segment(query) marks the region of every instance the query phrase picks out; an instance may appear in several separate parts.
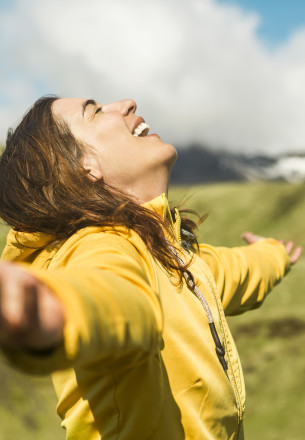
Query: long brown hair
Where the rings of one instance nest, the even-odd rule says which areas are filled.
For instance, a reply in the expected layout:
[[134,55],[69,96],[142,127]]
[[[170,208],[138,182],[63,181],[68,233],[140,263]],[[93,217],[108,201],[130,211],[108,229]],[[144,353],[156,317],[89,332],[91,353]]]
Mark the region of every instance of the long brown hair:
[[[101,180],[93,181],[87,177],[88,172],[82,165],[81,160],[84,154],[84,147],[72,134],[67,124],[55,120],[51,110],[52,103],[58,98],[54,96],[40,98],[26,114],[15,130],[9,130],[5,149],[0,160],[0,217],[17,231],[24,232],[43,232],[51,235],[50,241],[64,241],[78,230],[90,226],[112,226],[122,225],[135,231],[141,238],[154,258],[171,274],[177,270],[181,284],[183,272],[187,270],[188,265],[182,265],[166,239],[165,231],[172,236],[170,224],[154,212],[138,204],[126,193],[113,187]],[[182,218],[182,228],[193,233],[198,225],[189,218]]]

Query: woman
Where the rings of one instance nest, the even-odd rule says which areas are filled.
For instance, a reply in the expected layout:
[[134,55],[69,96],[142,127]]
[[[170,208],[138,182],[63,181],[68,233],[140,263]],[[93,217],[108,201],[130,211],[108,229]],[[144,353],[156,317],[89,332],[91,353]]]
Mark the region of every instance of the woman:
[[178,209],[171,210],[166,197],[171,169],[176,159],[175,147],[163,142],[158,135],[148,135],[148,127],[142,118],[135,115],[136,104],[130,99],[103,106],[90,99],[59,99],[51,97],[37,100],[14,132],[9,132],[6,148],[0,162],[1,189],[0,216],[12,226],[0,267],[1,307],[1,346],[6,355],[16,366],[33,373],[52,373],[59,401],[57,409],[69,439],[150,439],[155,440],[232,439],[243,438],[242,424],[245,394],[239,358],[225,319],[225,314],[237,314],[259,306],[272,288],[298,259],[302,250],[290,242],[285,246],[273,239],[262,239],[247,232],[245,239],[252,246],[229,249],[212,247],[204,244],[196,246],[195,225],[190,219],[181,218]]

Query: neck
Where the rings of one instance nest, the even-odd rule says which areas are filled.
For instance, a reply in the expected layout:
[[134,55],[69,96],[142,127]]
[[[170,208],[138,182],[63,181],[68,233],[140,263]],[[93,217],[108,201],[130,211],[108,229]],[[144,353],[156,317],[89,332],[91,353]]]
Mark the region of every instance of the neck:
[[126,188],[127,192],[131,195],[136,199],[137,203],[142,204],[146,203],[150,201],[164,193],[168,196],[168,190],[170,175],[170,173],[165,174],[161,175],[153,174],[149,176],[145,176],[143,180],[132,185],[132,187]]

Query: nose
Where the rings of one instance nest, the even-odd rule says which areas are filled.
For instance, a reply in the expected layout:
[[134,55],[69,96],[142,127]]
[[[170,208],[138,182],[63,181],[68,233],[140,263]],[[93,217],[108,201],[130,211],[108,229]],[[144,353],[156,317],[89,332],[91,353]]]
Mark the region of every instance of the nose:
[[117,101],[116,102],[108,104],[103,105],[103,111],[104,113],[109,112],[118,112],[125,116],[127,116],[130,112],[135,113],[137,106],[135,101],[131,99],[127,99],[123,100]]

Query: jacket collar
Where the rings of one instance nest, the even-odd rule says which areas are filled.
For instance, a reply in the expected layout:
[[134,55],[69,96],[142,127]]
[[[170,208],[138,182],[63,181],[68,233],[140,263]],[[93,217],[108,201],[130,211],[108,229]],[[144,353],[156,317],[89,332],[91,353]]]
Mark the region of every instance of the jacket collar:
[[173,220],[170,210],[169,203],[165,193],[164,193],[159,196],[155,198],[150,201],[143,204],[142,206],[151,210],[155,212],[160,215],[160,216],[163,220],[168,219],[172,225],[174,223]]
[[148,202],[142,205],[143,206],[154,211],[155,212],[160,215],[163,220],[168,220],[173,229],[174,234],[180,245],[181,242],[181,233],[180,229],[181,225],[181,220],[178,209],[174,208],[173,212],[175,217],[173,218],[170,208],[168,200],[165,193],[164,193],[159,196]]

